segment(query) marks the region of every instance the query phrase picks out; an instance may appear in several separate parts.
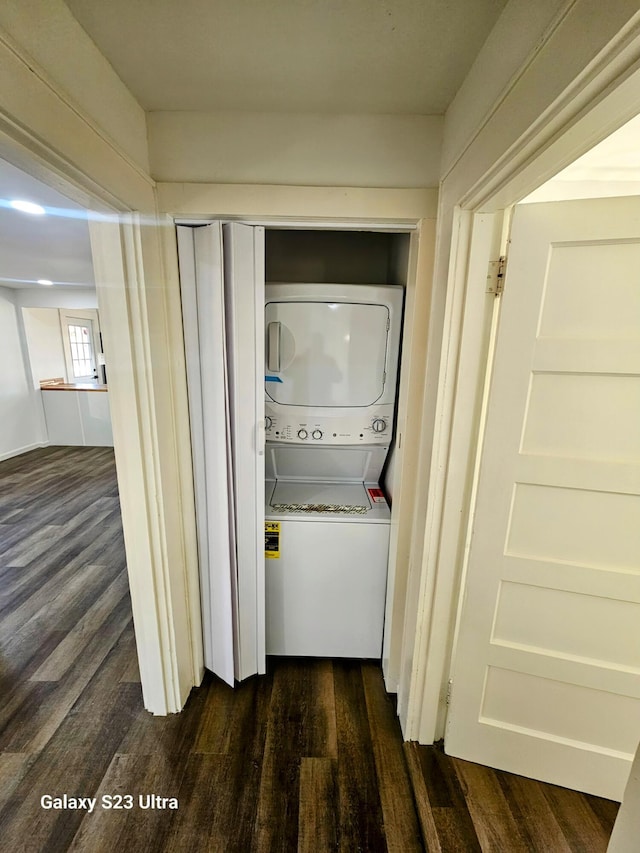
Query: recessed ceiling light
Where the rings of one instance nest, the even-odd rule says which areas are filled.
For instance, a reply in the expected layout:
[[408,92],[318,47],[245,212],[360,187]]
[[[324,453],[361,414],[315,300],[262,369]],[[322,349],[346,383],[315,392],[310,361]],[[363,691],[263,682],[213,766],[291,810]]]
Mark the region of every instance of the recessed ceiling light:
[[41,285],[51,285],[54,283],[50,280],[44,279],[39,279],[41,280],[37,280],[37,283]]
[[24,200],[12,200],[10,203],[11,207],[22,212],[37,215],[44,215],[46,211],[42,206],[35,203]]

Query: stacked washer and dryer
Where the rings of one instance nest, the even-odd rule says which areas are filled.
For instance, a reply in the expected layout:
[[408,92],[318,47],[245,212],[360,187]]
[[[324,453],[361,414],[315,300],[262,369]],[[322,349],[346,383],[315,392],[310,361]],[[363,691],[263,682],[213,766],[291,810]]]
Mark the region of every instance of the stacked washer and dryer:
[[265,371],[266,487],[265,528],[266,654],[278,655],[379,658],[382,650],[390,525],[390,511],[379,483],[392,439],[402,316],[403,288],[399,286],[290,283],[265,285]]

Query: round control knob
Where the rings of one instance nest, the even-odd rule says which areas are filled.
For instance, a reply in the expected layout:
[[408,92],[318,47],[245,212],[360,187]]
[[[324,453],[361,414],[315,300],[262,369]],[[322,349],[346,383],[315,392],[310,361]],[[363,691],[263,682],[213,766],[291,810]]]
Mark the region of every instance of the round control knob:
[[321,430],[317,429],[312,432],[312,438],[317,440],[322,438],[323,434]]
[[386,421],[380,418],[375,418],[372,423],[372,428],[374,432],[379,433],[383,432],[387,427]]
[[271,429],[273,422],[272,423],[272,418],[266,415],[265,420],[265,429],[267,430]]
[[308,432],[304,429],[300,429],[297,434],[299,438],[305,440],[308,436]]

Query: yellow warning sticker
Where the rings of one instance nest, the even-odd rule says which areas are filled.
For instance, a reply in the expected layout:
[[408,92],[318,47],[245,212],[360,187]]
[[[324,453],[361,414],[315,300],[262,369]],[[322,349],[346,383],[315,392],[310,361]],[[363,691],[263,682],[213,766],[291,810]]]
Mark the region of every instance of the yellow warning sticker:
[[280,558],[280,522],[267,522],[265,524],[265,558],[274,559]]

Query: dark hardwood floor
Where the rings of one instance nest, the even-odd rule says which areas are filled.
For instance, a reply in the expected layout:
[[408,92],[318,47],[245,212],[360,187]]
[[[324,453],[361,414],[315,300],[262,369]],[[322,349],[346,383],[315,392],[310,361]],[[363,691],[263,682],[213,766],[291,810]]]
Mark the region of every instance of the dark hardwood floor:
[[[341,853],[518,851],[598,853],[605,850],[618,804],[449,758],[439,748],[402,743],[392,698],[385,693],[379,667],[373,662],[272,659],[265,677],[253,678],[233,690],[210,675],[191,696],[183,713],[159,719],[144,712],[138,678],[112,450],[105,448],[46,448],[0,463],[0,851],[180,851]],[[93,811],[42,808],[41,796],[98,798]],[[153,794],[178,800],[178,808],[141,808],[138,798]],[[102,809],[102,796],[133,796],[133,809]]]

